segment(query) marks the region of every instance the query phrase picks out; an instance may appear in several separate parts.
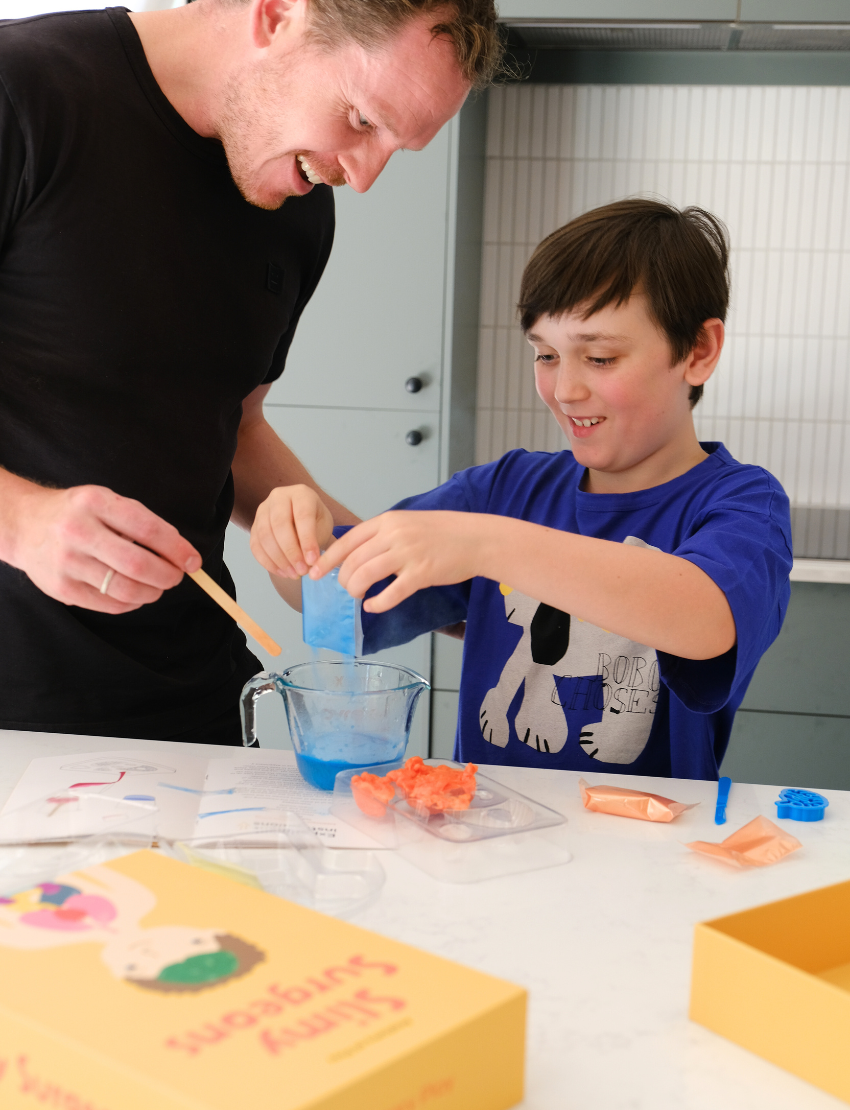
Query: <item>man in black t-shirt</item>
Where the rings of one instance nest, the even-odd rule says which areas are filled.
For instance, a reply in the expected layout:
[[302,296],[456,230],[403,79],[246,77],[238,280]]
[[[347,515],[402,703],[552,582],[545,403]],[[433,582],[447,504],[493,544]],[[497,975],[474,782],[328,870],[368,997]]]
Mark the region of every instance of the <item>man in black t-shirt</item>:
[[[238,743],[237,698],[242,685],[259,667],[238,628],[182,574],[201,566],[232,593],[222,554],[227,520],[250,527],[256,508],[274,486],[313,481],[262,417],[263,398],[281,372],[297,322],[327,263],[333,232],[332,184],[367,190],[396,148],[421,149],[460,107],[471,85],[485,82],[498,54],[492,0],[454,0],[445,7],[424,0],[199,0],[186,8],[132,15],[120,7],[0,23],[0,728]],[[355,519],[323,494],[339,524]]]

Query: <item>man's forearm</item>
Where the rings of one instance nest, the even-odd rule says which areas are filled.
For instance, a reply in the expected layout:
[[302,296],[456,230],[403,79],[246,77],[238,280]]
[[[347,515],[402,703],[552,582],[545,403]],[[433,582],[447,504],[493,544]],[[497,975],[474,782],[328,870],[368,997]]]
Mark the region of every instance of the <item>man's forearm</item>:
[[250,530],[258,507],[276,487],[303,484],[315,490],[331,512],[336,525],[355,524],[360,519],[321,489],[297,457],[280,439],[265,419],[258,419],[240,428],[237,450],[232,467],[235,487],[235,503],[231,520],[242,528]]
[[18,566],[16,553],[19,535],[19,524],[28,502],[43,489],[38,484],[20,477],[0,467],[0,561]]
[[477,518],[484,523],[480,546],[480,574],[513,587],[560,610],[635,641],[684,658],[699,659],[712,658],[728,651],[736,642],[735,622],[724,594],[708,575],[688,560],[653,550],[559,531],[515,519],[491,516]]

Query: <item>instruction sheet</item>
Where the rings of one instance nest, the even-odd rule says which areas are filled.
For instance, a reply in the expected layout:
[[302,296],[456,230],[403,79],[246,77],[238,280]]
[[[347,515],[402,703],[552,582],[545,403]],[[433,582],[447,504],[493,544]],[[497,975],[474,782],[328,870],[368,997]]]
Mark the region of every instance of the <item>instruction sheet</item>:
[[[157,835],[166,840],[182,840],[266,831],[285,827],[285,813],[297,813],[328,847],[378,849],[382,845],[330,814],[331,793],[315,789],[300,776],[292,751],[253,749],[236,755],[206,759],[169,751],[164,759],[152,758],[150,751],[104,751],[32,759],[2,810],[3,815],[39,801],[57,798],[63,792],[84,793],[157,805]],[[45,805],[44,830],[37,835],[48,836],[50,816],[58,807]]]

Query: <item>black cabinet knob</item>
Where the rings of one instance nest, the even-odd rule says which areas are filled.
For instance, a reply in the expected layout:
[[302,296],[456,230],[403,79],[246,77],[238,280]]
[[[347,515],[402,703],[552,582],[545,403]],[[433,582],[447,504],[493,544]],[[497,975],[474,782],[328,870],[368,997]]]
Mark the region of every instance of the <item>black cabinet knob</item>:
[[406,443],[411,446],[417,446],[423,441],[423,435],[421,431],[415,429],[408,432],[405,437]]
[[416,376],[412,376],[405,381],[405,387],[406,391],[412,394],[418,393],[423,387],[423,383],[422,379]]

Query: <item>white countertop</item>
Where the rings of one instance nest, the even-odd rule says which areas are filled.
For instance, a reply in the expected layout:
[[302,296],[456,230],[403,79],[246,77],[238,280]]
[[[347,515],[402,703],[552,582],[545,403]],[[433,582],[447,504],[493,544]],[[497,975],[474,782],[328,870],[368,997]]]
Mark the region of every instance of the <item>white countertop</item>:
[[[388,878],[378,902],[352,919],[357,924],[526,986],[530,993],[527,1088],[523,1110],[831,1110],[847,1105],[687,1020],[693,926],[697,922],[850,878],[850,792],[830,791],[826,820],[817,824],[781,823],[803,842],[804,848],[774,867],[742,872],[684,849],[681,843],[696,839],[718,841],[760,813],[774,819],[778,786],[732,785],[726,826],[713,825],[716,784],[690,780],[633,779],[626,776],[588,776],[589,781],[631,784],[682,801],[704,803],[666,826],[586,812],[581,806],[576,772],[489,768],[486,772],[567,815],[563,836],[575,858],[567,865],[464,886],[438,883],[391,852],[380,853]],[[0,805],[32,757],[84,751],[149,748],[164,754],[168,743],[0,731]],[[193,745],[191,749],[209,757],[232,755],[232,749]]]

